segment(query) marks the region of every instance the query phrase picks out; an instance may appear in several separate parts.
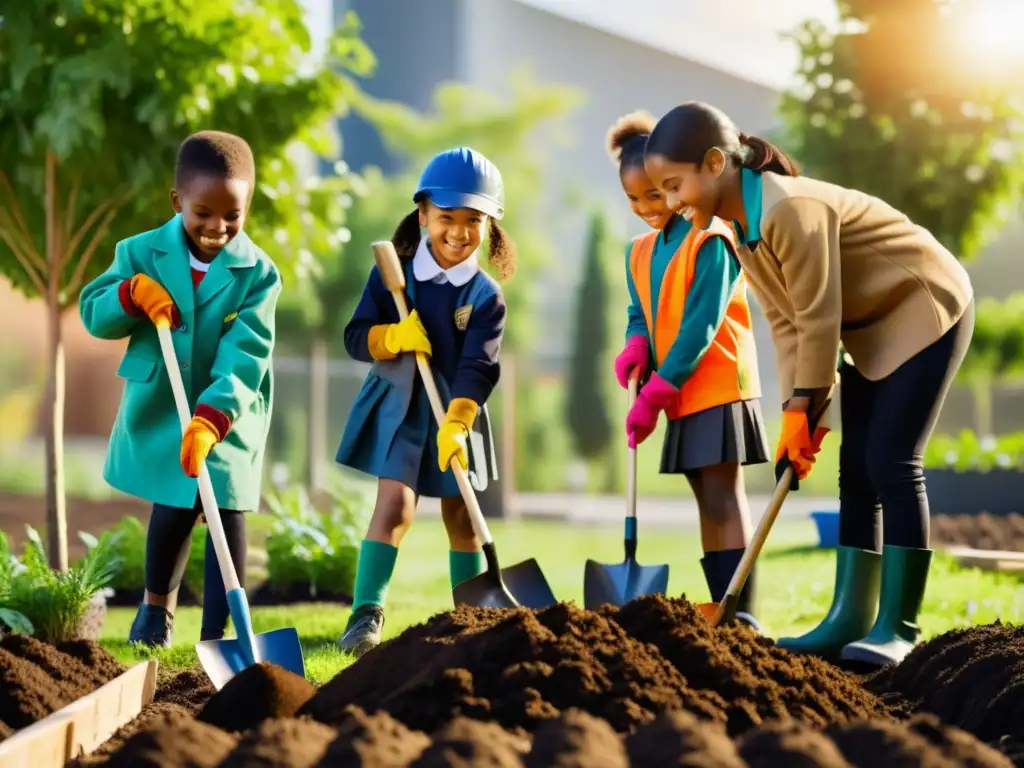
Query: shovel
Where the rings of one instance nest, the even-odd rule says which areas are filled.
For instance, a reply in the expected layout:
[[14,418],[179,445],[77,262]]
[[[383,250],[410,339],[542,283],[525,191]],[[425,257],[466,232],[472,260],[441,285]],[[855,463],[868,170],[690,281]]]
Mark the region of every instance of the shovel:
[[[450,463],[467,509],[475,535],[481,540],[487,566],[485,572],[456,586],[453,591],[455,605],[466,604],[481,607],[496,607],[509,608],[521,606],[540,609],[554,605],[557,601],[536,560],[532,559],[504,569],[500,567],[494,543],[465,468],[456,459]],[[375,261],[387,288],[392,295],[400,318],[404,320],[409,314],[405,293],[405,274],[391,240],[371,243]],[[444,423],[446,411],[426,355],[417,352],[416,357],[417,366],[438,425]]]
[[[695,607],[713,627],[734,619],[740,594],[775,521],[789,492],[794,470],[790,464],[783,472],[777,484],[767,509],[758,524],[750,543],[745,549],[744,553],[734,573],[721,603],[710,602],[699,604]],[[827,423],[831,405],[839,396],[838,385],[833,388],[829,397],[819,409],[817,419],[810,419],[809,430],[813,435],[815,428],[823,422]]]
[[[620,606],[640,596],[659,593],[664,594],[667,590],[670,567],[666,564],[643,566],[636,561],[637,539],[636,507],[637,503],[637,453],[635,447],[628,450],[627,497],[627,512],[625,520],[625,560],[620,564],[601,564],[589,558],[585,563],[584,586],[584,604],[587,609],[595,610],[605,603]],[[635,375],[630,378],[628,393],[630,409],[637,399],[638,381]]]
[[[199,494],[225,587],[228,606],[237,637],[199,642],[196,647],[198,658],[214,686],[219,690],[237,673],[257,663],[265,661],[275,664],[305,678],[303,655],[297,632],[294,628],[284,628],[257,634],[253,632],[247,597],[239,582],[230,554],[208,469],[205,462],[200,468],[198,483]],[[173,344],[170,327],[165,323],[158,323],[157,331],[161,349],[169,377],[183,432],[191,421],[190,410]]]

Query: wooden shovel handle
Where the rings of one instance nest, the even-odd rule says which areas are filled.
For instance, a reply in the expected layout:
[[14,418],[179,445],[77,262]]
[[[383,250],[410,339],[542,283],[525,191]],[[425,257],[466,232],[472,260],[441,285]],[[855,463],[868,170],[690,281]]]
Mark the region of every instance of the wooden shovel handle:
[[[386,287],[393,297],[399,317],[403,320],[410,316],[405,293],[405,274],[392,241],[378,241],[371,244],[375,260]],[[491,544],[493,540],[466,470],[454,457],[450,465],[467,508],[474,532],[484,545]],[[438,426],[444,423],[446,416],[446,409],[436,383],[427,356],[421,353],[416,353],[416,364]]]
[[[794,470],[792,466],[788,466],[779,479],[767,509],[759,521],[753,536],[744,553],[731,579],[725,595],[719,604],[712,622],[714,627],[734,614],[739,595],[743,588],[789,492]],[[811,418],[810,431],[812,435],[817,425],[826,419],[833,398],[831,394],[825,401],[815,417]]]

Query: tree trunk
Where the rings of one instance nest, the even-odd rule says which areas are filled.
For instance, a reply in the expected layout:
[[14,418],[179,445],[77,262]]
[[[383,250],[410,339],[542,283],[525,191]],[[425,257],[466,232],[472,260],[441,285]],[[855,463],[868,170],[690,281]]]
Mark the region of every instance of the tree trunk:
[[326,341],[318,332],[311,342],[309,356],[309,401],[307,437],[308,441],[307,478],[308,489],[311,494],[326,488],[326,465],[323,455],[327,442],[327,436],[329,397],[329,353]]
[[46,485],[46,515],[48,559],[51,567],[64,572],[68,567],[67,528],[63,457],[65,378],[65,361],[62,339],[60,293],[61,283],[61,228],[58,220],[56,174],[57,159],[54,151],[49,149],[46,160],[45,195],[47,274],[46,302],[48,321],[47,348],[47,376],[44,397],[45,409]]

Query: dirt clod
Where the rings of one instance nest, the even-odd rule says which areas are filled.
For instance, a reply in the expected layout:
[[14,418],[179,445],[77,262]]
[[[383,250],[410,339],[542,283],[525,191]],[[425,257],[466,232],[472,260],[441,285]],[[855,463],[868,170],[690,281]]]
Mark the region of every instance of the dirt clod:
[[199,721],[230,731],[241,731],[256,727],[266,719],[291,717],[316,694],[316,688],[305,679],[277,665],[267,662],[263,662],[249,667],[231,678],[217,693],[212,696],[196,717]]
[[278,766],[288,766],[292,768],[310,768],[319,764],[330,743],[336,736],[336,730],[311,720],[286,719],[271,719],[263,722],[258,727],[241,738],[236,749],[220,764],[219,768],[256,768]]
[[570,710],[561,715],[560,719],[547,722],[535,734],[533,747],[526,761],[526,768],[629,768],[629,760],[623,742],[605,721],[578,710]]
[[112,768],[213,768],[220,765],[238,744],[238,737],[214,726],[202,723],[181,712],[172,712],[167,714],[132,736],[102,765]]
[[656,765],[677,766],[681,768],[745,768],[745,764],[723,726],[717,723],[705,723],[688,712],[679,710],[662,714],[652,722],[639,728],[627,738],[626,745],[632,766]]

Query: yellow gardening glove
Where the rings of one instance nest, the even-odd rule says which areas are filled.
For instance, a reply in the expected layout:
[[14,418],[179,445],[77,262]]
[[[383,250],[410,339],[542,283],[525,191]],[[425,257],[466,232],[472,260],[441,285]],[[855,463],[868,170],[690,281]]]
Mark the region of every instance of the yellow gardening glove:
[[406,319],[394,324],[385,324],[374,326],[370,329],[368,340],[369,349],[372,357],[377,360],[384,360],[391,359],[404,352],[417,352],[432,355],[432,348],[424,327],[415,308]]
[[218,431],[212,422],[200,416],[193,416],[183,436],[180,454],[181,465],[186,475],[197,479],[202,465],[206,460],[212,449],[222,438]]
[[176,327],[178,323],[178,314],[172,299],[164,287],[146,275],[141,273],[136,275],[131,279],[130,288],[130,295],[133,303],[156,325],[163,323],[170,327]]
[[466,441],[478,410],[478,405],[473,401],[467,398],[455,398],[450,403],[444,422],[440,425],[437,436],[438,458],[439,469],[443,472],[448,470],[453,459],[457,460],[464,469],[468,469],[468,457]]

